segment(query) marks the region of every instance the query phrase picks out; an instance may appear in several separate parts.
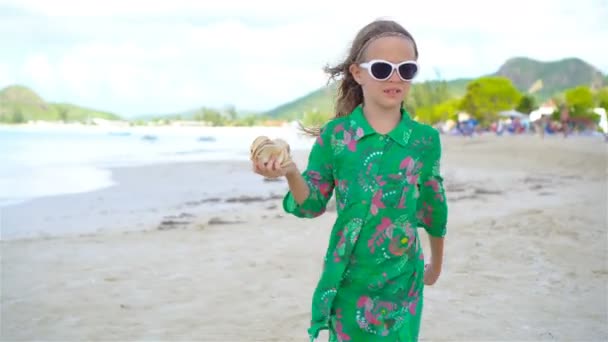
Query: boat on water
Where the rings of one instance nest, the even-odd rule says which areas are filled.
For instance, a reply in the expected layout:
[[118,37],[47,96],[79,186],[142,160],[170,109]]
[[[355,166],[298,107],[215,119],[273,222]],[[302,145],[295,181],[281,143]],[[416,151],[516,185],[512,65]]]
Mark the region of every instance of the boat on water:
[[147,134],[141,137],[143,138],[140,139],[147,141],[155,141],[159,138],[158,137],[154,135]]
[[116,131],[115,131],[108,132],[108,135],[113,136],[130,136],[131,134],[131,132]]
[[211,136],[202,136],[197,139],[197,140],[201,142],[212,142],[216,140],[216,138]]

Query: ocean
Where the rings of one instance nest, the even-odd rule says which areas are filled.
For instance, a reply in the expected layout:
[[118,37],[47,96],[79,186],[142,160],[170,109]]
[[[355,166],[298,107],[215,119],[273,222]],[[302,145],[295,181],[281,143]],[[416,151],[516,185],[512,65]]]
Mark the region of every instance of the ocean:
[[66,125],[50,125],[48,126],[0,126],[0,207],[23,202],[31,199],[48,196],[86,192],[104,188],[114,184],[109,168],[166,163],[197,161],[247,160],[249,156],[249,145],[254,138],[260,135],[285,139],[294,150],[310,148],[312,142],[310,138],[301,137],[294,127],[136,127],[127,127],[121,128],[109,127]]

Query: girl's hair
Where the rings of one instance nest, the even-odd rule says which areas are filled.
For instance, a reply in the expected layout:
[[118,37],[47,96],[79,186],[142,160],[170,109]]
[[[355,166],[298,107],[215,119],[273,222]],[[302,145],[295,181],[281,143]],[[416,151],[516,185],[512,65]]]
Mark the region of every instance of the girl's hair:
[[[359,104],[363,103],[363,94],[362,89],[349,70],[350,65],[361,62],[368,46],[374,41],[382,37],[393,36],[403,37],[411,40],[414,46],[415,57],[418,58],[418,51],[416,43],[411,34],[397,22],[390,20],[375,20],[362,28],[358,33],[353,41],[346,58],[344,61],[334,66],[325,66],[324,71],[330,75],[329,82],[342,76],[338,86],[338,91],[335,106],[335,118],[346,116],[354,110]],[[308,128],[301,126],[301,128],[307,135],[318,136],[320,133],[320,128]]]

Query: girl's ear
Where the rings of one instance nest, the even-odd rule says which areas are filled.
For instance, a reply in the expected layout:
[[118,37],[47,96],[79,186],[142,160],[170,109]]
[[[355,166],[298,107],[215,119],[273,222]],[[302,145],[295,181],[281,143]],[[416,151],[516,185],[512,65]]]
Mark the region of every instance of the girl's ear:
[[360,85],[364,84],[363,83],[363,79],[361,73],[362,68],[360,67],[356,64],[352,64],[349,66],[349,70],[352,75],[354,80]]

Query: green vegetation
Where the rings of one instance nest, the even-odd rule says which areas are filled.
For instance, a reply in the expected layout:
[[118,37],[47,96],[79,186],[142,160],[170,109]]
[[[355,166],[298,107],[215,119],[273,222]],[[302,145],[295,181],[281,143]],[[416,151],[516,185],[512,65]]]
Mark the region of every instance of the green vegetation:
[[522,96],[519,102],[519,103],[515,109],[516,110],[522,113],[529,114],[534,110],[538,107],[537,106],[536,99],[532,96],[528,94]]
[[590,88],[585,86],[581,86],[567,90],[565,93],[566,104],[570,110],[570,115],[573,117],[592,119],[592,120],[596,118],[595,114],[591,113],[588,111],[595,106],[594,95]]
[[430,124],[440,121],[444,121],[455,116],[459,106],[460,101],[456,99],[456,94],[450,91],[450,83],[446,81],[431,81],[413,85],[410,91],[410,94],[406,100],[405,107],[411,115],[419,121]]
[[456,120],[458,111],[460,110],[461,100],[458,98],[453,98],[440,103],[435,105],[431,105],[424,107],[419,108],[415,111],[413,115],[416,120],[423,123],[429,124],[433,124],[439,122],[443,122],[449,120]]
[[[528,94],[523,94],[516,89],[509,79],[502,77],[483,77],[469,83],[467,94],[462,98],[459,108],[470,114],[483,125],[487,125],[497,119],[497,115],[500,111],[514,109],[528,114],[536,107],[535,98]],[[589,86],[578,86],[565,90],[554,102],[560,106],[565,105],[570,111],[570,116],[574,119],[583,119],[597,122],[599,117],[591,112],[593,108],[608,104],[608,91],[606,87],[594,92]],[[553,119],[559,119],[559,114],[557,110]],[[434,107],[439,108],[440,104]]]
[[117,120],[121,118],[113,114],[85,108],[69,104],[47,103],[33,91],[23,86],[11,86],[0,90],[0,122],[7,123],[24,123],[31,120],[58,121],[71,122],[87,122],[92,119],[97,118],[112,120]]
[[319,127],[321,126],[329,120],[329,119],[334,116],[329,114],[331,112],[327,111],[323,112],[319,111],[312,111],[305,113],[303,118],[302,120],[302,124],[307,127]]
[[528,92],[533,85],[537,82],[541,83],[543,87],[534,92],[535,97],[542,101],[546,100],[567,89],[582,85],[586,85],[590,86],[598,82],[603,83],[602,77],[604,76],[599,70],[582,60],[577,58],[568,58],[555,61],[544,62],[522,57],[518,57],[507,60],[499,69],[495,75],[509,78],[520,92]]
[[[404,104],[406,108],[416,120],[430,124],[456,119],[458,112],[465,111],[480,121],[481,125],[487,125],[497,118],[500,111],[514,109],[527,114],[549,99],[558,105],[568,105],[573,117],[591,117],[590,108],[600,106],[608,109],[608,75],[604,75],[591,65],[577,58],[571,58],[548,62],[519,57],[507,60],[495,73],[474,79],[437,80],[413,83],[410,93]],[[300,120],[305,126],[312,127],[321,125],[333,116],[337,83],[331,83],[323,87],[264,113],[240,113],[234,106],[220,110],[204,107],[176,114],[140,117],[130,120],[132,125],[145,125],[151,122],[166,124],[176,120],[192,121],[213,126],[234,126],[275,125],[285,121]],[[94,118],[121,120],[119,116],[69,104],[51,103],[46,102],[32,90],[22,86],[13,86],[0,90],[0,123],[22,123],[35,120],[89,123]]]
[[[406,101],[406,108],[419,122],[434,123],[455,117],[458,110],[472,110],[474,116],[486,122],[496,117],[498,111],[506,109],[515,109],[528,113],[538,105],[552,98],[558,103],[565,102],[565,90],[579,86],[608,86],[608,77],[589,64],[577,58],[571,58],[548,62],[543,62],[525,58],[512,58],[503,64],[495,73],[475,79],[464,79],[415,82]],[[270,117],[287,120],[304,120],[307,116],[328,117],[333,110],[336,88],[333,84],[317,90],[265,113]],[[503,79],[498,85],[490,80]],[[319,114],[309,114],[318,110]],[[491,98],[484,99],[484,95]],[[464,100],[463,104],[458,102]]]
[[601,88],[595,95],[595,102],[599,108],[600,107],[601,107],[608,111],[608,86]]
[[498,119],[498,112],[515,108],[520,102],[522,95],[513,85],[509,79],[504,77],[493,76],[491,77],[483,77],[473,81],[468,84],[467,91],[460,105],[460,108],[470,114],[479,121],[482,125],[490,123]]
[[451,98],[453,96],[449,93],[447,81],[432,81],[413,85],[411,89],[408,97],[406,100],[406,104],[413,113],[416,108],[422,108],[443,102]]
[[334,100],[337,89],[335,82],[329,85],[321,88],[294,100],[284,104],[263,114],[269,117],[290,120],[300,119],[307,113],[313,111],[325,112],[326,113],[334,111]]
[[154,122],[162,124],[167,124],[176,121],[186,121],[197,122],[202,125],[215,126],[251,126],[264,124],[270,119],[266,116],[253,114],[240,115],[235,107],[229,107],[223,110],[219,110],[202,106],[201,108],[180,114],[149,116],[130,121],[134,125],[144,125],[150,122]]

